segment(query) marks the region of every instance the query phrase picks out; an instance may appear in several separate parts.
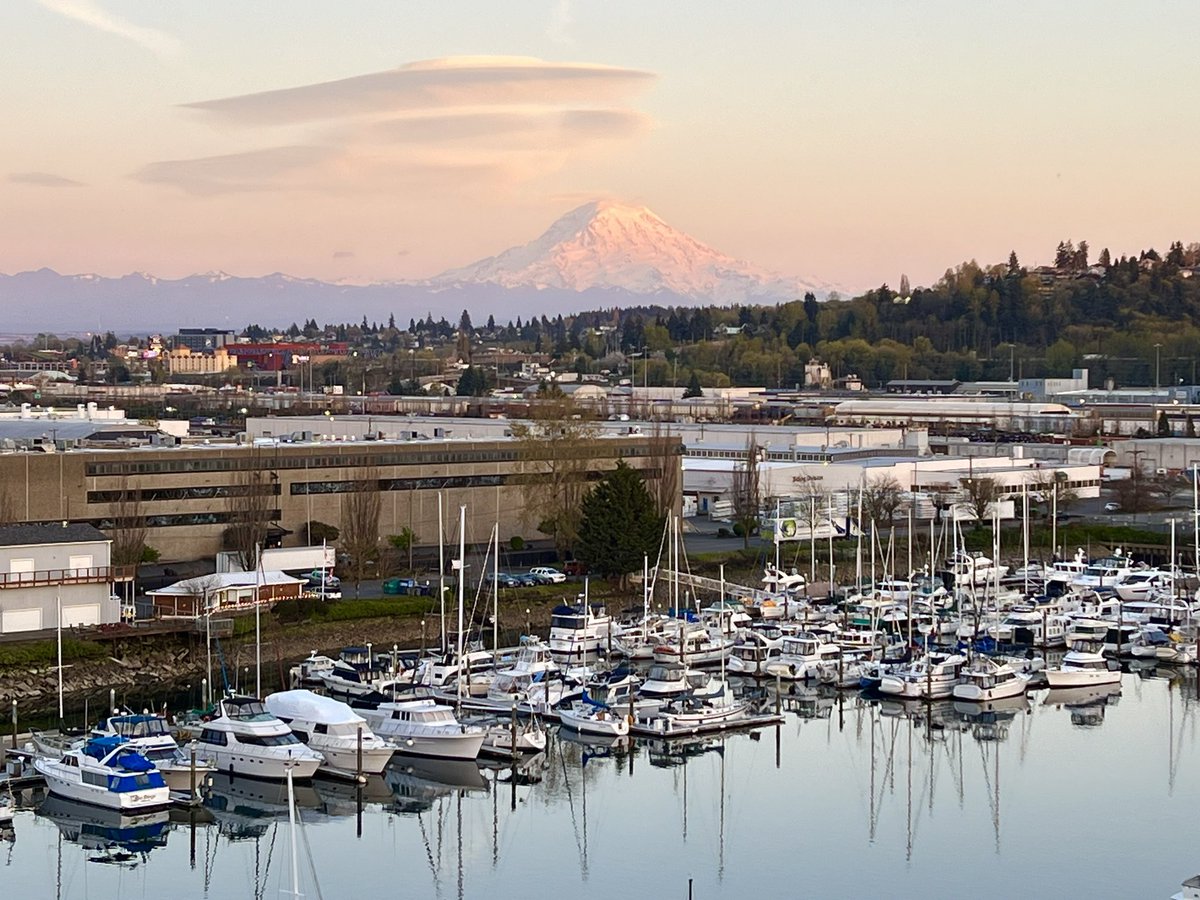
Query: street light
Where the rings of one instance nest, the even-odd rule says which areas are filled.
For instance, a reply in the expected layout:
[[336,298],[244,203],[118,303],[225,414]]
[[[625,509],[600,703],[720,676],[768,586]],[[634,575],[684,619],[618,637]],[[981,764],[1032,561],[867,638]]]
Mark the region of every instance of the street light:
[[1158,390],[1160,386],[1160,350],[1163,344],[1159,343],[1154,343],[1155,355],[1155,389]]

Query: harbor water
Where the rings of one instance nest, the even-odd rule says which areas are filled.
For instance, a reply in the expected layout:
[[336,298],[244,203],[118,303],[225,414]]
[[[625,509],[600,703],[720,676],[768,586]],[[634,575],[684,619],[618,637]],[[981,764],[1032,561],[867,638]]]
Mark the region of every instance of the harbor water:
[[[1038,692],[992,709],[953,702],[903,704],[807,688],[783,689],[783,725],[685,743],[626,741],[607,747],[556,730],[546,753],[514,768],[399,757],[363,788],[322,780],[296,787],[299,888],[304,897],[569,898],[658,897],[775,897],[1006,898],[1017,897],[1168,898],[1200,867],[1193,822],[1200,791],[1196,677],[1153,670],[1125,675],[1119,691]],[[202,807],[130,820],[28,791],[0,850],[0,882],[5,898],[277,898],[291,891],[292,861],[286,785],[217,776]]]

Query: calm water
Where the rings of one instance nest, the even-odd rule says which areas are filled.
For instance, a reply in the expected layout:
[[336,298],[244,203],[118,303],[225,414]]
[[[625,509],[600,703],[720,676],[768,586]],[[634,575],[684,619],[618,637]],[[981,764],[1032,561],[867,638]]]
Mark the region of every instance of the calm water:
[[[1194,824],[1200,793],[1196,682],[1127,673],[1119,697],[1054,696],[1040,690],[1026,705],[964,719],[965,705],[905,706],[802,691],[789,698],[785,725],[687,747],[590,748],[558,734],[548,753],[513,780],[510,770],[422,761],[400,764],[367,786],[360,816],[353,788],[328,782],[298,787],[302,891],[309,898],[384,897],[686,897],[690,877],[695,898],[773,896],[1167,898],[1200,867]],[[194,829],[184,812],[120,832],[92,811],[55,800],[17,815],[14,843],[0,842],[0,884],[4,898],[277,898],[290,882],[286,789],[244,779],[221,779]]]

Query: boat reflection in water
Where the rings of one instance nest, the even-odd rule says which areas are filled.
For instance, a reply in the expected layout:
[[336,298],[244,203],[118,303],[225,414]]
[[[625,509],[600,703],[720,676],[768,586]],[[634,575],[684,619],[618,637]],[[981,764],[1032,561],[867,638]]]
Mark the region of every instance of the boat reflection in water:
[[54,821],[63,839],[86,848],[89,861],[132,868],[145,861],[150,852],[165,845],[170,828],[169,813],[166,809],[140,814],[122,814],[118,811],[75,802],[50,794],[37,809],[37,816]]
[[[282,782],[230,776],[224,773],[217,773],[211,777],[211,787],[203,803],[211,813],[221,833],[232,840],[253,839],[261,837],[273,822],[288,819],[288,787],[286,782]],[[295,783],[294,788],[295,803],[298,810],[320,810],[321,800],[311,783]]]
[[1106,708],[1119,702],[1121,690],[1121,683],[1107,684],[1048,690],[1043,700],[1043,705],[1069,709],[1072,724],[1083,727],[1097,727],[1104,722]]
[[459,792],[487,792],[488,782],[475,761],[409,757],[398,757],[385,769],[383,777],[392,794],[393,810],[403,814],[415,814],[427,811],[435,800]]
[[322,811],[330,817],[343,817],[356,815],[360,804],[367,806],[385,805],[391,802],[393,795],[390,787],[382,774],[366,776],[364,783],[359,785],[344,779],[315,779],[312,786],[319,798]]

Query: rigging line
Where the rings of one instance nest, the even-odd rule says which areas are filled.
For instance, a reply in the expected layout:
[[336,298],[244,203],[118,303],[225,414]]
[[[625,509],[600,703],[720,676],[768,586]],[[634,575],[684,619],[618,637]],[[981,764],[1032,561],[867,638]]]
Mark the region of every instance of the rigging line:
[[438,877],[437,867],[435,863],[431,845],[422,813],[417,813],[417,819],[422,838],[422,842],[433,880],[435,892],[435,896],[441,896],[441,886]]
[[583,857],[582,844],[580,840],[579,830],[576,818],[570,781],[567,771],[565,761],[565,753],[560,750],[559,757],[562,770],[564,785],[567,793],[569,806],[577,851],[580,855],[581,862],[581,866],[586,867]]

